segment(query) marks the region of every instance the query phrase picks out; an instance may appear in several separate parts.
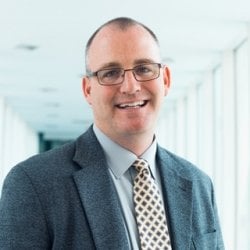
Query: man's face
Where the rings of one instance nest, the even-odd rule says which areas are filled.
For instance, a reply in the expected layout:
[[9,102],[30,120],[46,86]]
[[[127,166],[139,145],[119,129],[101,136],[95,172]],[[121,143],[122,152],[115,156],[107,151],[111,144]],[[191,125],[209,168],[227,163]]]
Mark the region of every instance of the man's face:
[[[167,93],[169,86],[169,71],[166,67],[160,69],[160,74],[159,78],[145,82],[138,82],[134,77],[132,71],[126,72],[123,83],[111,86],[103,86],[98,83],[97,77],[83,78],[83,89],[86,99],[93,109],[94,121],[98,128],[115,141],[119,141],[119,138],[124,138],[133,135],[147,135],[152,136],[154,132],[155,124],[160,107],[164,97]],[[130,69],[140,64],[147,63],[160,63],[160,58],[158,45],[147,31],[140,26],[132,26],[125,30],[121,30],[113,26],[109,26],[104,28],[98,33],[89,49],[88,60],[88,68],[93,72],[106,68],[120,67],[126,69]]]

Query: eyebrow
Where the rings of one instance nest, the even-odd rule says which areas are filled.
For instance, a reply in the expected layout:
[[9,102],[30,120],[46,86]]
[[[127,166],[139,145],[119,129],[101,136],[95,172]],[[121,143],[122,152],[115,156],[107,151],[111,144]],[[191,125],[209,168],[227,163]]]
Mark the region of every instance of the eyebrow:
[[[113,68],[123,68],[121,64],[121,63],[114,61],[115,62],[111,62],[103,64],[99,69],[99,70]],[[142,64],[151,63],[159,63],[155,61],[155,60],[147,58],[140,58],[142,59],[137,59],[133,62],[134,66]]]
[[148,58],[141,58],[143,59],[139,59],[135,60],[134,64],[136,65],[140,64],[153,63],[158,63],[158,61],[156,62],[155,60]]
[[114,62],[116,61],[112,62],[111,62],[103,64],[99,69],[99,70],[113,68],[120,68],[123,66],[118,62]]

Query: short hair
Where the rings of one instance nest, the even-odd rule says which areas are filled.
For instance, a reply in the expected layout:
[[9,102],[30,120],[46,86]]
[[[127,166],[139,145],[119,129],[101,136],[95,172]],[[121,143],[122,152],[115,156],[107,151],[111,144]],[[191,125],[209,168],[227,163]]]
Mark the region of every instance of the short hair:
[[157,37],[153,31],[145,25],[131,18],[125,17],[119,17],[110,20],[99,27],[91,36],[87,42],[85,49],[85,63],[86,71],[88,71],[87,59],[89,50],[92,43],[97,34],[105,27],[111,25],[115,26],[121,30],[125,30],[130,27],[138,25],[142,27],[149,32],[149,33],[157,44],[158,46],[159,44],[159,42]]

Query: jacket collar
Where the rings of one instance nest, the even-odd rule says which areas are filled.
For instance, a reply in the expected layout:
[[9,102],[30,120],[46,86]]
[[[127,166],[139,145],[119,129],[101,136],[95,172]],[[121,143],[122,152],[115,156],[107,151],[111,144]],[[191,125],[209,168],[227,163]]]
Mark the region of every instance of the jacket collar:
[[117,194],[114,185],[110,176],[103,151],[93,132],[91,127],[86,133],[79,137],[76,143],[75,154],[73,159],[81,168],[80,170],[74,173],[74,178],[80,197],[81,201],[89,223],[95,244],[97,249],[129,249],[129,245],[121,208]]
[[170,230],[170,232],[173,249],[188,249],[192,234],[191,228],[192,224],[192,181],[187,179],[181,175],[181,171],[180,167],[181,163],[176,161],[174,157],[165,150],[159,147],[158,146],[157,155],[157,160],[162,183],[163,195],[165,199],[164,201],[168,219]]

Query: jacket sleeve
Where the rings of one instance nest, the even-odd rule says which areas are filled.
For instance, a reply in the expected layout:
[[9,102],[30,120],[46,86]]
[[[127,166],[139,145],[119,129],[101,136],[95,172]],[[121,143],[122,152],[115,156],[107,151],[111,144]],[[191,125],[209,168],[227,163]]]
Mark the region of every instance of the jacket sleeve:
[[27,249],[49,249],[49,235],[46,223],[46,219],[43,211],[41,202],[31,181],[20,165],[11,170],[5,180],[0,201],[0,249],[4,250]]

